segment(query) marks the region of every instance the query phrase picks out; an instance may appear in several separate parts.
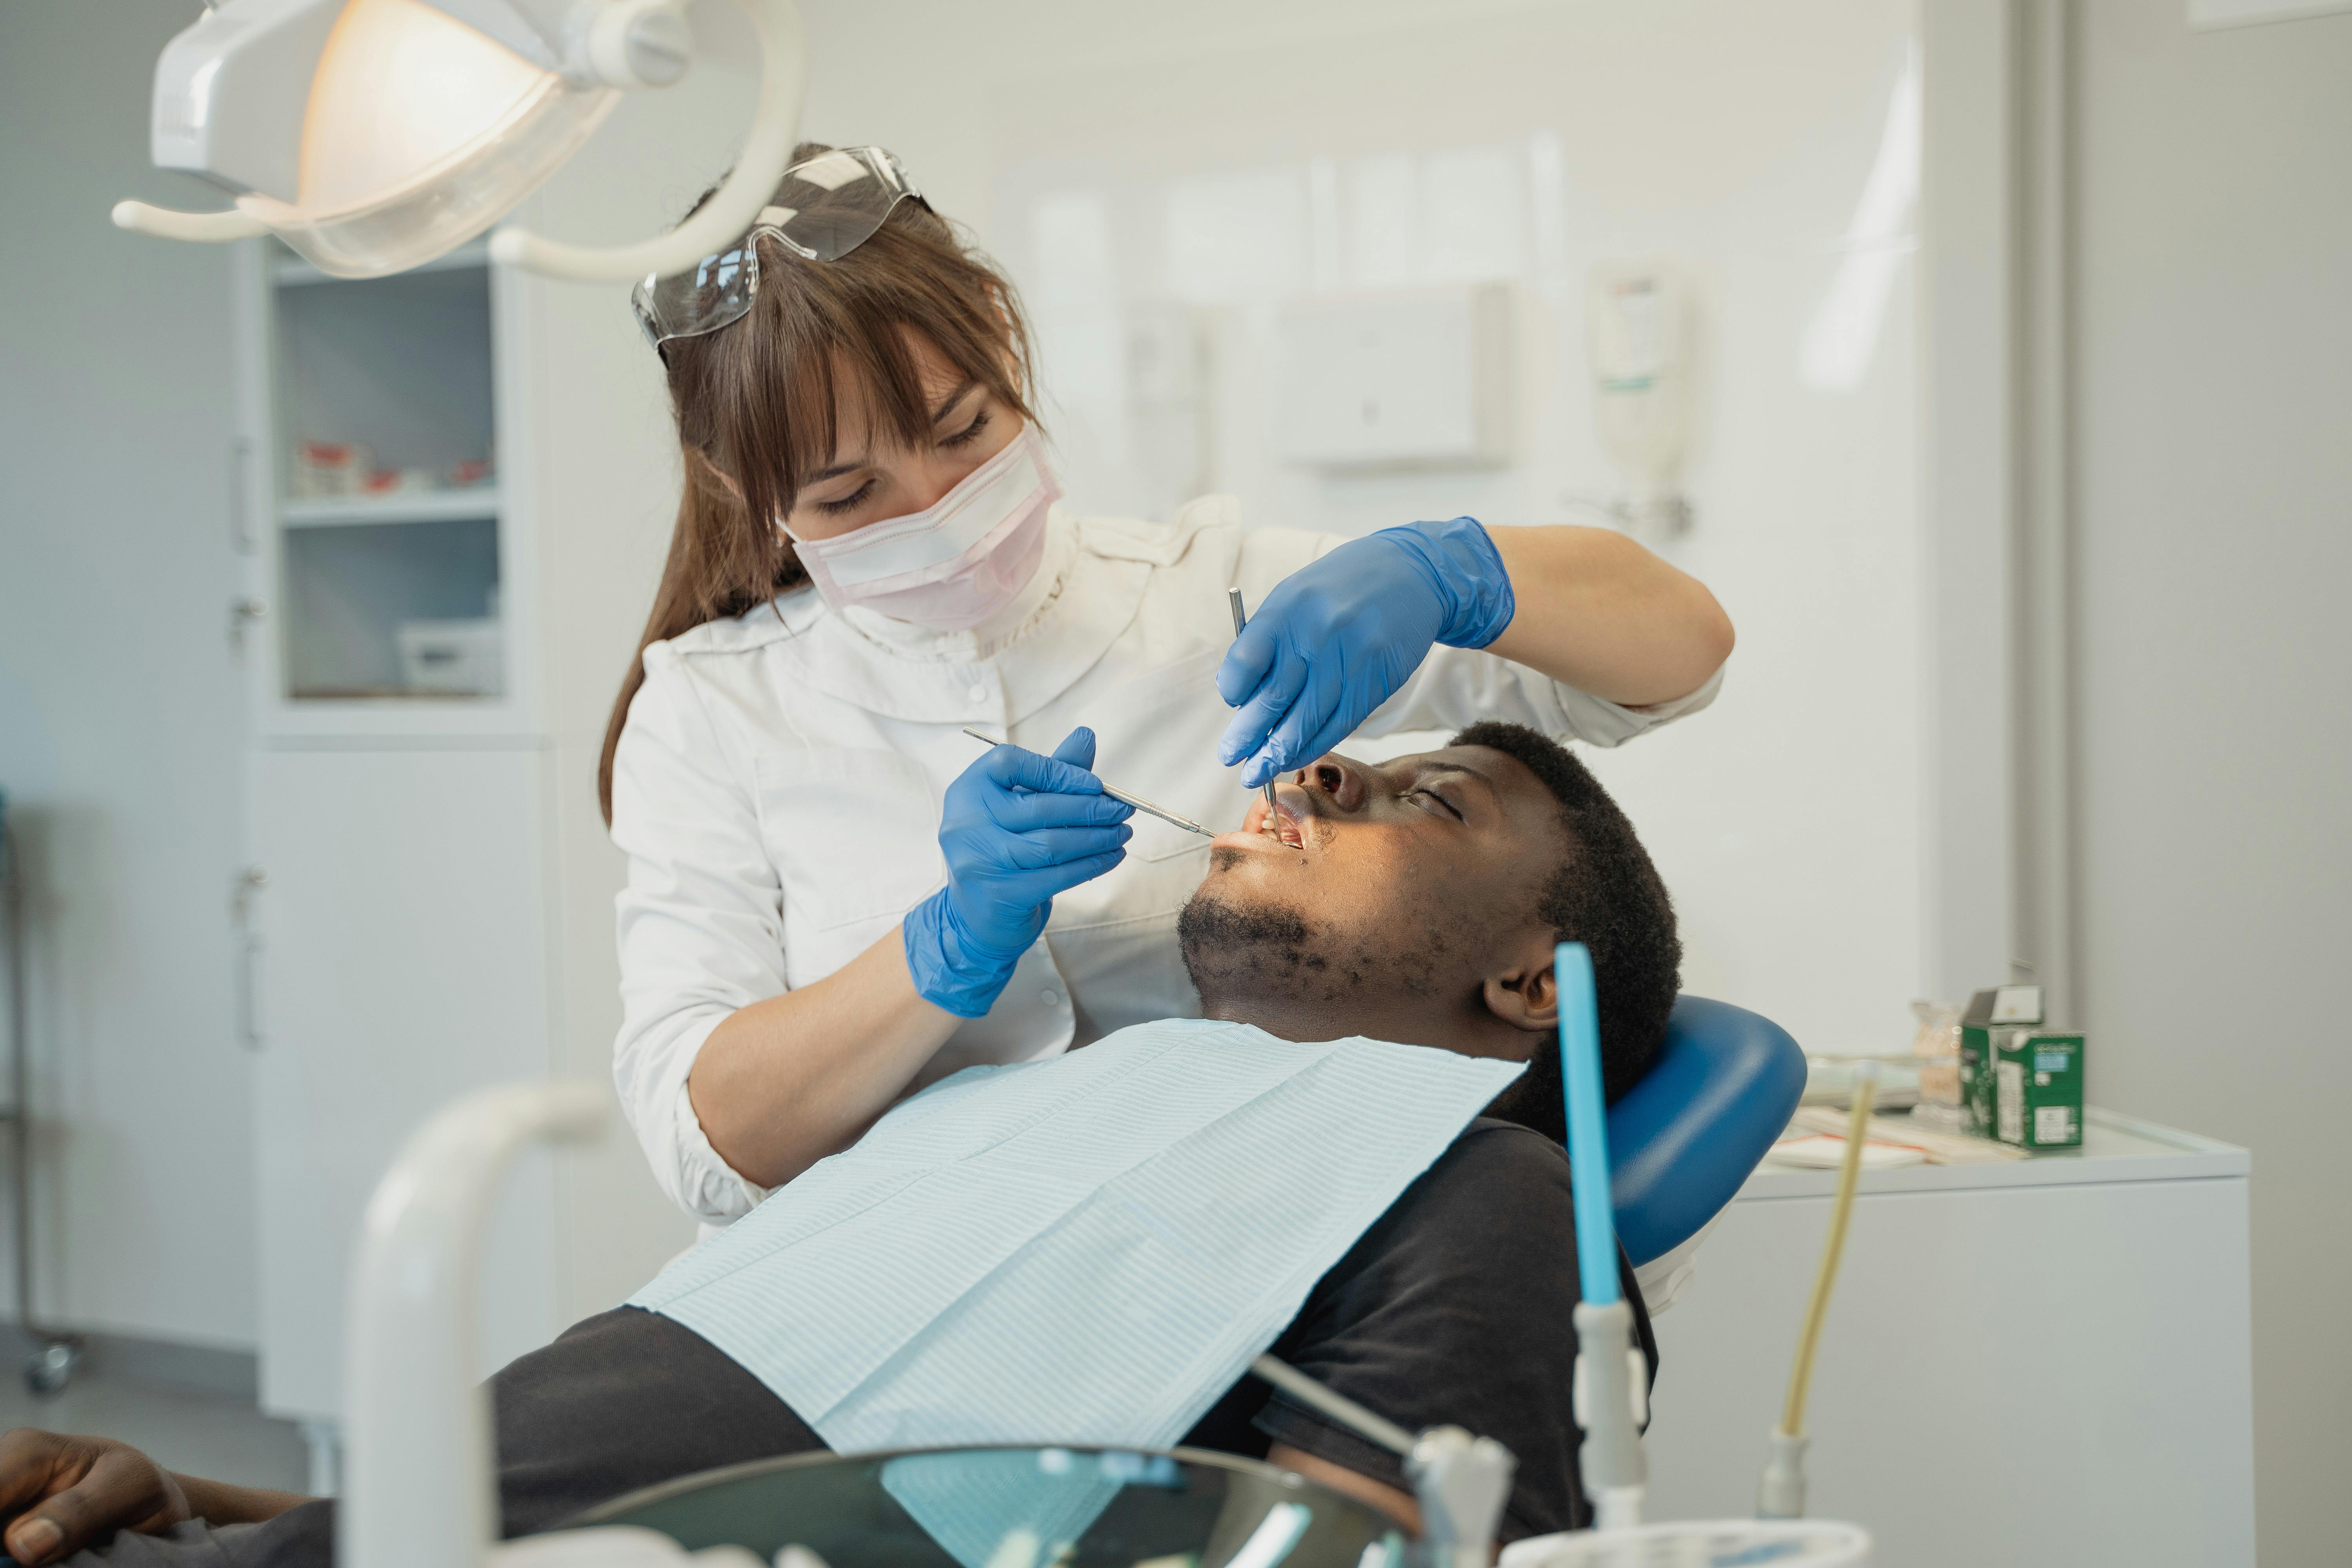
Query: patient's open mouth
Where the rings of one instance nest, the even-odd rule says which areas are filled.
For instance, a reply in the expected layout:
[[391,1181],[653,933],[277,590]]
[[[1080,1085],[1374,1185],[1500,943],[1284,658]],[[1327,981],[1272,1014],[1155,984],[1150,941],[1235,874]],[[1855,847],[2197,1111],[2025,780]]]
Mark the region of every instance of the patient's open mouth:
[[1290,848],[1304,848],[1305,841],[1303,815],[1297,803],[1285,799],[1277,786],[1275,806],[1269,810],[1262,795],[1254,805],[1245,820],[1244,828],[1279,841]]
[[1223,847],[1260,853],[1305,849],[1310,809],[1302,791],[1277,789],[1278,807],[1270,810],[1262,795],[1254,795],[1239,829],[1218,837],[1214,843]]

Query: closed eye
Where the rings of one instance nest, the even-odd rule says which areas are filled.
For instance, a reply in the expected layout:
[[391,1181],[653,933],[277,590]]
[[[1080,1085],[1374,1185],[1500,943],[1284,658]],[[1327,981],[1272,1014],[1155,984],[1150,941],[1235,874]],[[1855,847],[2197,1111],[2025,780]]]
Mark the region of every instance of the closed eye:
[[866,482],[849,495],[836,500],[813,502],[818,511],[829,514],[843,514],[856,509],[874,492],[876,481],[870,477]]
[[958,448],[968,445],[976,440],[991,421],[990,412],[984,405],[961,431],[940,441],[940,446],[949,448]]
[[[1461,811],[1444,796],[1433,789],[1423,787],[1408,792],[1407,798],[1433,803],[1435,807],[1456,821],[1465,821]],[[1424,805],[1426,811],[1430,806]]]

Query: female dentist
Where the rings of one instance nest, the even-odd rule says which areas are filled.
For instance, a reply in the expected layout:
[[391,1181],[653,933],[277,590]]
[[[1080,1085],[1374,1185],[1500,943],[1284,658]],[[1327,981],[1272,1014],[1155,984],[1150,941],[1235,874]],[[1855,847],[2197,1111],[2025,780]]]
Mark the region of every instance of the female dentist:
[[[1358,734],[1450,728],[1492,716],[1611,747],[1710,701],[1733,637],[1706,588],[1615,532],[1570,527],[1487,529],[1468,519],[1391,528],[1360,540],[1243,524],[1229,497],[1195,501],[1168,525],[1067,512],[1034,426],[1027,332],[1013,289],[919,197],[887,152],[804,147],[758,227],[690,274],[646,281],[633,302],[664,363],[685,458],[684,499],[639,657],[614,703],[599,778],[606,816],[630,868],[618,921],[625,1018],[615,1048],[619,1092],[662,1186],[701,1221],[722,1225],[855,1136],[908,1090],[967,1065],[1047,1058],[1131,1023],[1195,1011],[1174,927],[1203,869],[1208,842],[1103,795],[1092,769],[1216,830],[1239,826],[1257,785]],[[1255,616],[1235,639],[1227,596],[1237,586]],[[983,751],[966,725],[1016,742]]]

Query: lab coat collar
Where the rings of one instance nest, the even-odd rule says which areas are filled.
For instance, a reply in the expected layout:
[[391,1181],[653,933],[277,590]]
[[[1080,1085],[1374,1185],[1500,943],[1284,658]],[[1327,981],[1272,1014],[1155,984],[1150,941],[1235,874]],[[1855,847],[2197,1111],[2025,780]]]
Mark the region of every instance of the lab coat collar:
[[1084,526],[1056,504],[1049,515],[1046,545],[1038,572],[1011,605],[977,628],[950,633],[919,627],[859,608],[834,611],[811,589],[802,589],[775,602],[788,634],[776,646],[792,676],[806,687],[884,717],[908,722],[1006,725],[1017,722],[1055,700],[1098,661],[1139,611],[1152,569],[1148,563],[1105,558],[1085,547]]

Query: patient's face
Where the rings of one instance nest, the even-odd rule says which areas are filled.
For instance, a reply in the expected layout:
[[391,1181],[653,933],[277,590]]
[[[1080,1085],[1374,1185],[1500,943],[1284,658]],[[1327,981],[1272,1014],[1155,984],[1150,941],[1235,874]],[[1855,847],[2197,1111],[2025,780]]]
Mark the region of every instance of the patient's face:
[[1185,962],[1213,1016],[1235,1003],[1283,1008],[1347,1007],[1385,998],[1418,1007],[1475,998],[1497,944],[1530,925],[1538,889],[1559,864],[1566,843],[1556,800],[1515,758],[1483,747],[1464,747],[1412,755],[1377,767],[1334,754],[1276,783],[1276,813],[1257,799],[1240,831],[1221,836],[1212,845],[1210,871],[1179,922]]

